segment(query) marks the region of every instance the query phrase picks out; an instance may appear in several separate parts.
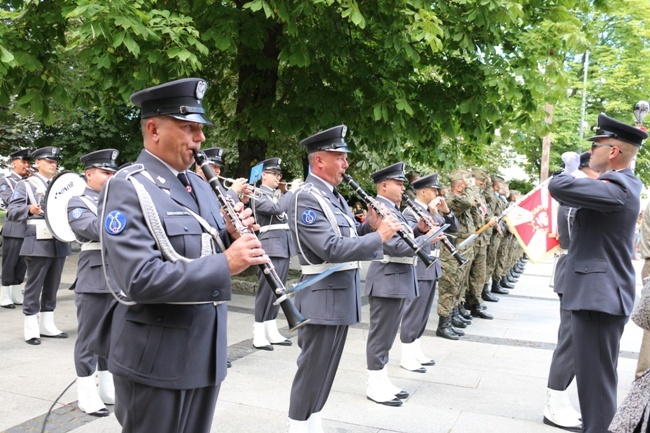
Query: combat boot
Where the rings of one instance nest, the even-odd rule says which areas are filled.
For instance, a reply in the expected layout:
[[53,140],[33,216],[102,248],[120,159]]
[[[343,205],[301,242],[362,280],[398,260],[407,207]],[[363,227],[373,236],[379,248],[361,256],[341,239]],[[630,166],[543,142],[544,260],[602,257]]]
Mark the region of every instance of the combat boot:
[[470,311],[467,310],[463,304],[461,304],[457,306],[458,313],[459,313],[462,317],[471,322],[472,317]]
[[452,312],[451,319],[451,325],[454,327],[463,329],[467,327],[467,324],[462,320],[461,320],[459,315],[454,315]]
[[510,289],[514,288],[514,285],[509,282],[506,278],[507,277],[502,277],[499,282],[499,285],[504,288]]
[[490,302],[498,302],[499,298],[490,292],[490,284],[486,284],[483,289],[481,294],[481,298],[485,301]]
[[453,326],[450,326],[450,330],[455,334],[460,337],[464,336],[465,334],[466,333],[462,330]]
[[459,307],[455,307],[452,311],[452,317],[457,317],[455,318],[459,319],[467,326],[471,325],[472,321],[471,320],[471,313],[467,312],[469,316],[467,318],[460,313],[460,309]]
[[474,317],[482,318],[483,319],[492,320],[493,316],[488,313],[481,308],[480,304],[477,304],[472,306],[471,312]]
[[438,327],[436,331],[436,335],[443,338],[451,340],[458,340],[459,336],[451,330],[451,321],[450,317],[446,317],[440,316],[439,319]]
[[493,279],[492,281],[492,285],[491,289],[492,293],[501,294],[509,294],[508,290],[500,286],[499,281],[500,280]]

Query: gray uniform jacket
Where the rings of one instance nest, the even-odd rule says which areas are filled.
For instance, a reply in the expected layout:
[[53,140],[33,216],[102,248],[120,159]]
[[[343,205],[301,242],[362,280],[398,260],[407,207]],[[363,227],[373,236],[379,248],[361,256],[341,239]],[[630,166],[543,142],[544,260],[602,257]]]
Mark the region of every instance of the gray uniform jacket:
[[[382,246],[380,234],[372,232],[367,222],[358,226],[354,224],[354,219],[347,203],[341,204],[325,182],[310,174],[293,197],[289,209],[289,222],[292,240],[296,249],[301,265],[358,261],[369,260],[382,257]],[[336,272],[296,293],[295,304],[305,318],[311,319],[311,324],[328,325],[352,325],[358,323],[361,317],[360,279],[358,268]],[[320,194],[328,204],[335,218],[342,236],[337,235],[327,218],[315,194]],[[360,236],[356,237],[349,236],[352,231],[356,231]],[[343,216],[345,214],[351,219],[353,225]],[[314,275],[303,275],[303,279]]]
[[[374,260],[369,267],[366,280],[365,293],[371,296],[379,297],[413,299],[419,295],[415,266],[411,264],[390,262],[384,263],[378,260]],[[392,238],[383,244],[384,259],[387,256],[399,258],[408,257],[415,258],[415,251],[396,233]],[[375,199],[386,206],[402,224],[404,231],[412,231],[408,222],[392,202],[378,195]],[[416,228],[414,238],[420,234]]]
[[[27,187],[31,189],[35,199],[39,197],[33,185],[39,181],[42,185],[42,190],[45,191],[47,186],[47,181],[37,173],[30,178],[20,181],[17,185],[10,201],[7,211],[7,220],[17,222],[25,222],[31,220],[44,220],[44,214],[36,215],[29,215],[29,208],[31,204],[27,191]],[[55,238],[49,239],[36,239],[36,226],[28,224],[25,229],[25,236],[20,252],[20,256],[48,257],[65,257],[71,255],[71,247],[69,243],[60,241]],[[44,197],[42,195],[40,204],[42,207]]]
[[640,194],[642,185],[629,168],[618,171],[610,171],[600,175],[598,179],[578,178],[563,173],[554,176],[549,185],[549,190],[553,197],[562,204],[580,208],[576,213],[572,231],[572,239],[565,261],[565,269],[559,277],[556,285],[560,285],[563,292],[563,308],[569,310],[587,310],[604,312],[612,315],[629,316],[633,308],[635,293],[635,273],[632,261],[635,229],[640,207]]
[[[10,174],[0,180],[0,198],[4,203],[7,209],[14,191],[17,185],[22,179],[19,175],[12,171]],[[2,228],[2,236],[16,238],[24,238],[26,229],[26,225],[24,221],[12,221],[6,218]]]
[[[143,150],[135,164],[119,171],[103,188],[99,201],[100,228],[111,279],[137,305],[129,306],[119,304],[105,317],[99,335],[98,348],[108,348],[109,370],[114,374],[148,386],[172,389],[187,389],[217,385],[226,375],[226,305],[213,303],[231,300],[231,281],[228,263],[225,254],[214,254],[200,257],[202,227],[186,208],[191,209],[219,231],[223,244],[228,245],[228,237],[218,203],[210,186],[194,173],[186,172],[189,183],[196,197],[196,202],[178,179],[160,160]],[[192,260],[167,261],[162,255],[146,223],[134,186],[127,176],[132,176],[142,184],[151,197],[165,233],[177,253]],[[107,203],[103,209],[104,194]]]
[[[425,205],[415,199],[414,202],[418,209],[431,217],[434,221],[441,225],[447,224],[451,225],[446,230],[446,232],[453,233],[458,231],[459,226],[458,221],[452,211],[447,215],[435,215],[428,211]],[[418,260],[416,268],[418,281],[438,280],[442,275],[442,268],[439,258],[428,270],[421,260]],[[403,210],[403,215],[410,224],[412,228],[416,228],[419,220],[417,214],[409,207]],[[442,247],[439,241],[434,244],[429,244],[422,249],[428,254]]]
[[[92,245],[99,245],[99,231],[98,218],[96,213],[98,204],[99,193],[91,188],[87,187],[81,196],[95,205],[94,209],[89,208],[87,203],[79,197],[72,197],[68,203],[68,221],[70,226],[78,241]],[[101,253],[100,249],[82,250],[79,255],[78,262],[78,269],[75,282],[71,288],[77,293],[109,293],[102,265]]]
[[[278,198],[263,194],[259,200],[253,200],[251,206],[255,216],[256,221],[261,227],[275,225],[288,224],[288,219],[287,212],[289,205],[293,199],[294,192],[287,192]],[[276,257],[289,258],[295,254],[294,246],[290,238],[289,230],[288,229],[270,230],[264,232],[260,231],[258,238],[262,243],[265,253],[270,257]],[[271,188],[262,185],[260,189],[273,193],[274,192]]]

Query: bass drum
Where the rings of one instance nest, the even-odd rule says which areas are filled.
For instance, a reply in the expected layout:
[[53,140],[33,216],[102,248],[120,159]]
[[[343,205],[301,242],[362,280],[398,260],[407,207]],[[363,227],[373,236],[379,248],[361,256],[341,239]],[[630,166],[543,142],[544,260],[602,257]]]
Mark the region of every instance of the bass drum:
[[76,240],[75,236],[69,224],[67,208],[69,200],[73,197],[82,195],[87,185],[83,175],[70,171],[63,171],[55,176],[50,182],[47,189],[43,203],[43,209],[47,226],[54,237],[63,242],[72,242]]

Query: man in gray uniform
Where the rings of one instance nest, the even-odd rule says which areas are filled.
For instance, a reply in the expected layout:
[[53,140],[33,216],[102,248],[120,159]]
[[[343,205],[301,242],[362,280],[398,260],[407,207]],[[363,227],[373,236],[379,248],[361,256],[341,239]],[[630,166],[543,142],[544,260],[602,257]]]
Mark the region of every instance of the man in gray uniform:
[[[104,186],[99,198],[100,238],[105,254],[110,278],[130,301],[121,300],[107,314],[99,327],[98,356],[108,356],[108,367],[113,376],[115,387],[115,413],[123,432],[209,433],[220,386],[226,374],[227,301],[231,299],[231,277],[252,265],[262,265],[267,261],[260,243],[254,235],[237,233],[232,224],[225,224],[213,191],[207,183],[188,170],[194,161],[194,153],[205,139],[202,129],[207,122],[201,103],[207,86],[206,81],[196,78],[186,78],[143,90],[131,95],[131,101],[141,109],[144,149],[134,164],[117,172]],[[238,203],[228,217],[239,216],[245,226],[254,229],[250,210],[242,211],[243,205]]]
[[[434,299],[438,280],[442,274],[442,268],[439,260],[427,269],[421,259],[417,263],[417,277],[420,294],[417,298],[406,300],[400,331],[400,339],[402,347],[401,367],[411,371],[421,371],[425,365],[434,365],[435,363],[431,358],[423,354],[420,345],[420,339],[424,333]],[[410,184],[415,193],[414,204],[419,212],[430,218],[431,222],[437,225],[450,224],[446,231],[452,233],[458,231],[458,222],[452,211],[448,207],[444,198],[438,196],[438,174],[434,173],[417,179]],[[408,207],[403,212],[404,217],[408,220],[412,227],[416,227],[420,219],[414,208]],[[432,245],[428,244],[422,249],[431,256],[440,257],[440,241]],[[451,333],[453,328],[449,325],[445,330]],[[441,320],[451,320],[446,317]],[[463,335],[462,331],[455,330]]]
[[572,230],[572,238],[564,264],[566,271],[559,273],[556,285],[563,291],[562,308],[571,311],[571,334],[584,433],[606,432],[617,408],[617,364],[622,333],[633,307],[635,294],[635,272],[632,261],[635,229],[640,207],[640,195],[642,184],[629,167],[647,135],[644,131],[600,114],[597,135],[589,139],[592,143],[590,167],[602,173],[597,179],[576,178],[567,173],[556,174],[549,182],[549,192],[562,204],[578,208]]
[[35,162],[38,172],[32,176],[18,183],[10,201],[7,212],[7,218],[11,221],[19,222],[23,221],[27,224],[25,236],[20,253],[25,259],[27,267],[27,277],[23,309],[25,317],[24,326],[24,338],[29,345],[37,345],[41,343],[40,337],[67,338],[67,333],[60,331],[54,323],[54,311],[56,307],[56,298],[66,257],[71,254],[70,244],[54,238],[46,224],[42,207],[43,201],[49,182],[57,171],[57,162],[60,157],[60,148],[48,146],[33,151],[30,156]]
[[[415,268],[418,260],[416,253],[401,236],[395,235],[383,245],[383,258],[373,260],[369,267],[366,279],[365,291],[369,302],[370,324],[366,347],[368,374],[367,397],[374,402],[390,406],[401,406],[402,400],[396,397],[391,383],[387,376],[386,366],[389,359],[389,352],[396,337],[406,301],[414,299],[419,295],[417,276]],[[405,190],[403,182],[408,181],[404,175],[404,163],[399,162],[371,174],[377,193],[376,201],[387,209],[402,225],[403,233],[413,239],[429,231],[424,221],[420,221],[414,230],[398,208]],[[420,372],[426,371],[422,366]]]
[[[0,306],[4,308],[15,309],[15,305],[23,304],[22,284],[25,278],[26,266],[24,259],[19,256],[25,234],[26,226],[25,221],[12,221],[5,219],[2,229],[2,286],[0,290]],[[0,180],[0,198],[6,208],[18,183],[30,175],[29,149],[21,149],[10,154],[11,162],[13,169],[11,173]]]
[[[252,192],[245,178],[241,178],[237,179],[228,179],[231,181],[229,186],[222,189],[232,198],[234,202],[240,201],[241,197],[245,203],[249,200],[245,197],[252,193]],[[216,176],[221,176],[221,173],[225,170],[224,153],[223,148],[207,148],[203,151],[208,160],[210,165]],[[195,170],[198,175],[205,180],[204,174],[201,169],[201,167],[196,166]]]
[[[78,325],[74,353],[74,362],[77,375],[78,403],[79,409],[86,413],[96,416],[107,416],[109,412],[104,404],[115,404],[113,380],[105,358],[99,357],[91,349],[91,343],[100,318],[105,314],[114,298],[107,286],[102,264],[97,211],[99,194],[103,186],[118,168],[116,161],[119,152],[114,149],[103,149],[86,154],[80,158],[85,167],[85,178],[87,186],[82,195],[70,198],[67,209],[68,223],[77,240],[81,243],[81,251],[79,255],[76,279],[71,288],[75,291],[75,301]],[[95,380],[96,369],[99,383],[99,388]]]
[[324,271],[338,263],[343,266],[332,274],[296,293],[295,303],[302,315],[311,321],[298,329],[298,342],[301,352],[297,360],[298,367],[291,389],[289,413],[289,433],[322,433],[321,411],[327,401],[336,373],[344,346],[349,326],[359,323],[361,316],[359,261],[382,257],[382,242],[389,240],[401,225],[392,216],[382,220],[370,209],[366,223],[357,226],[350,208],[336,189],[348,167],[347,158],[348,147],[344,139],[348,127],[341,125],[320,132],[302,141],[301,145],[306,146],[311,171],[302,187],[297,190],[289,207],[289,223],[292,239],[299,257],[304,279]]
[[[289,271],[290,257],[296,253],[290,238],[287,211],[299,182],[294,183],[287,193],[277,196],[279,183],[282,176],[280,158],[271,158],[262,162],[262,177],[259,198],[251,201],[251,206],[256,221],[260,228],[258,236],[266,253],[271,259],[273,265],[282,283],[286,283]],[[279,333],[276,320],[279,306],[274,304],[277,298],[263,273],[260,270],[255,302],[253,347],[264,350],[273,350],[273,345],[289,346],[293,343]]]
[[[575,377],[573,346],[571,339],[571,311],[562,308],[562,287],[555,284],[561,273],[566,272],[564,265],[571,239],[571,229],[578,209],[570,206],[560,205],[557,212],[557,229],[561,249],[555,265],[553,287],[560,300],[560,324],[558,330],[558,341],[552,357],[549,373],[546,406],[545,404],[543,423],[571,431],[582,431],[582,424],[579,412],[575,411],[570,402],[567,389]],[[594,179],[598,177],[598,173],[589,167],[591,153],[585,152],[580,155],[574,154],[580,159],[578,168],[568,166],[564,168],[575,177],[588,177]]]

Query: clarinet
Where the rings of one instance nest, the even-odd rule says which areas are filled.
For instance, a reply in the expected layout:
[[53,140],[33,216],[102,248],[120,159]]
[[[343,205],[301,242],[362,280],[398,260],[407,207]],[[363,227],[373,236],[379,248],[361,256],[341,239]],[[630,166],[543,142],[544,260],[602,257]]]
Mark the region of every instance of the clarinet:
[[[372,209],[381,217],[385,219],[387,217],[376,200],[368,195],[349,175],[343,173],[343,179],[354,191],[365,204]],[[397,233],[406,243],[409,247],[415,251],[416,255],[420,258],[427,269],[437,261],[437,258],[430,257],[426,252],[422,251],[422,247],[418,245],[415,239],[411,235],[402,228]]]
[[[275,303],[280,305],[287,320],[290,332],[308,323],[310,321],[304,318],[288,297],[288,293],[269,258],[268,262],[264,264],[258,265],[277,298]],[[204,152],[197,150],[193,150],[194,158],[197,164],[202,170],[205,176],[216,195],[224,211],[228,216],[240,235],[249,234],[254,234],[248,227],[244,226],[236,211],[232,199],[224,194],[217,176],[212,169]]]
[[[435,226],[435,224],[431,217],[425,213],[421,211],[413,201],[407,194],[403,194],[403,198],[409,207],[422,219],[423,219],[429,228],[429,229],[433,229]],[[463,258],[459,252],[449,240],[446,235],[441,241],[442,243],[456,260],[458,262],[458,266],[461,267],[466,263],[467,263],[467,259]]]

